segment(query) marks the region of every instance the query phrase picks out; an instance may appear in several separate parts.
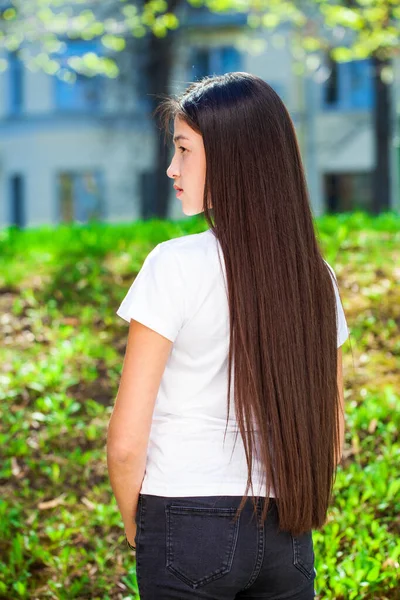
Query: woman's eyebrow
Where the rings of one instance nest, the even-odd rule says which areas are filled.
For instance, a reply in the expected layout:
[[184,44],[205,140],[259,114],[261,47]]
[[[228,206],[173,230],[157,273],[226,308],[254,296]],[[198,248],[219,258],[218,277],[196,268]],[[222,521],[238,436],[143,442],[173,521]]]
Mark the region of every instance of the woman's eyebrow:
[[173,139],[174,143],[178,141],[179,140],[183,139],[184,140],[188,140],[189,142],[189,138],[185,137],[185,136],[181,134],[176,136]]

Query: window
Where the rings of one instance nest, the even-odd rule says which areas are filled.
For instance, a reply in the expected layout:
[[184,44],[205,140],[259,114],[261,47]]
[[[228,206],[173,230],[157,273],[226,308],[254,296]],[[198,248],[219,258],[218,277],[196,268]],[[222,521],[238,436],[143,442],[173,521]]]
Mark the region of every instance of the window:
[[366,59],[341,63],[329,62],[329,67],[331,71],[331,75],[325,83],[323,90],[323,109],[348,110],[360,109],[363,110],[369,110],[373,108],[374,96],[373,78],[371,68],[371,59]]
[[362,210],[368,212],[372,210],[372,176],[370,172],[355,172],[353,173],[331,173],[325,175],[325,186],[326,208],[328,213],[342,212],[358,210]]
[[9,112],[12,114],[19,114],[22,112],[24,99],[24,74],[22,61],[19,58],[17,52],[9,52],[8,57],[9,67],[8,65],[9,77]]
[[103,172],[98,171],[70,172],[59,173],[57,179],[58,193],[59,221],[68,223],[77,221],[86,223],[91,220],[100,220],[104,218],[104,206],[102,192],[104,188],[103,181]]
[[191,80],[199,80],[206,76],[210,74],[210,48],[205,48],[203,49],[197,49],[192,52],[191,62],[192,64]]
[[24,200],[24,179],[23,175],[19,174],[15,174],[10,177],[10,224],[15,225],[19,227],[25,227]]
[[68,59],[72,56],[82,56],[88,52],[94,52],[99,55],[102,51],[102,47],[100,41],[64,40],[67,45],[66,51],[52,55],[60,62],[61,67],[76,74],[76,80],[73,84],[61,79],[56,75],[54,76],[55,94],[55,104],[58,110],[77,112],[75,111],[95,111],[101,108],[101,101],[103,93],[104,77],[100,75],[90,77],[74,71],[68,64]]
[[193,48],[189,61],[188,69],[189,73],[189,78],[191,81],[198,80],[208,75],[218,75],[241,70],[241,54],[235,47],[231,46],[213,47],[201,47]]
[[240,53],[234,46],[230,46],[214,49],[217,50],[213,52],[211,66],[213,70],[216,74],[223,74],[228,72],[232,72],[240,70],[241,66],[241,58]]
[[331,105],[335,105],[338,101],[338,63],[329,58],[329,63],[330,75],[326,83],[324,90],[324,98],[325,104]]
[[352,61],[349,65],[348,73],[347,74],[348,82],[346,82],[348,86],[351,100],[351,104],[353,108],[363,108],[368,109],[372,108],[373,88],[372,66],[370,60],[360,60],[358,61]]

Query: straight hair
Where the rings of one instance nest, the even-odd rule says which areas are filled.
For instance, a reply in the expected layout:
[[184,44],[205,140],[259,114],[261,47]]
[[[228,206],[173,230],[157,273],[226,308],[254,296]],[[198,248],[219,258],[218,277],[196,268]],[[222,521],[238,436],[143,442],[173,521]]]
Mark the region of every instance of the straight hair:
[[337,383],[337,313],[333,278],[317,241],[305,175],[293,122],[281,98],[267,82],[257,76],[244,72],[232,72],[195,81],[179,96],[164,95],[153,115],[159,115],[166,134],[170,134],[170,122],[177,116],[203,137],[206,160],[206,172],[203,205],[205,219],[220,245],[225,263],[230,335],[228,361],[228,425],[233,371],[234,375],[234,404],[238,429],[242,437],[248,470],[247,486],[236,515],[240,515],[251,487],[255,514],[256,508],[252,479],[254,456],[266,477],[266,499],[262,515],[264,521],[267,515],[271,485],[274,491],[279,515],[279,528],[297,536],[312,529],[320,529],[326,522],[338,464],[340,401]]

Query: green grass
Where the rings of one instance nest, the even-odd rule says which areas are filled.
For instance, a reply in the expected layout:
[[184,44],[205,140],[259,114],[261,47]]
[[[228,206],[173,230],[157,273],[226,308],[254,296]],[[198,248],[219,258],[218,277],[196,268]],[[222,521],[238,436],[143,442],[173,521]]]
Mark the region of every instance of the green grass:
[[[118,386],[128,327],[114,314],[147,253],[158,243],[172,237],[203,231],[207,226],[200,217],[178,222],[147,221],[126,225],[65,226],[54,229],[47,227],[20,232],[13,227],[0,232],[0,406],[0,598],[111,599],[138,598],[134,555],[124,543],[124,533],[106,471],[105,442],[106,428]],[[400,442],[400,216],[388,213],[376,218],[358,213],[317,218],[316,227],[325,258],[335,268],[351,336],[343,347],[346,411],[346,452],[335,481],[335,501],[324,529],[313,533],[316,558],[318,600],[392,600],[400,598],[396,585],[400,559]]]

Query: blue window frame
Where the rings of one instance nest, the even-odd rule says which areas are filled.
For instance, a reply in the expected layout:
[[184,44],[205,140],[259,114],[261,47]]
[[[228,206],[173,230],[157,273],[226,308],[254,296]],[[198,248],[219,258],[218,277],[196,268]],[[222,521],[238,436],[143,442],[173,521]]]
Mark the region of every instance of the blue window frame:
[[12,114],[19,114],[23,111],[24,97],[24,73],[22,61],[19,58],[17,52],[8,52],[8,59],[9,83],[9,112]]
[[233,46],[226,46],[214,47],[209,46],[193,48],[191,54],[188,67],[189,77],[190,80],[198,80],[207,75],[218,75],[241,70],[242,62],[241,53]]
[[372,68],[370,59],[365,59],[340,63],[330,62],[331,74],[329,78],[324,84],[323,91],[322,104],[323,110],[337,110],[341,111],[362,109],[360,110],[369,110],[373,108],[374,100],[374,93]]
[[[101,74],[90,77],[76,72],[76,81],[73,83],[69,83],[54,76],[55,105],[58,110],[75,112],[90,111],[96,111],[100,109],[102,105],[104,78]],[[64,52],[57,53],[52,55],[60,62],[62,67],[74,73],[72,68],[68,65],[67,60],[72,56],[82,56],[88,52],[94,52],[100,56],[104,49],[99,40],[63,40],[67,46]]]

